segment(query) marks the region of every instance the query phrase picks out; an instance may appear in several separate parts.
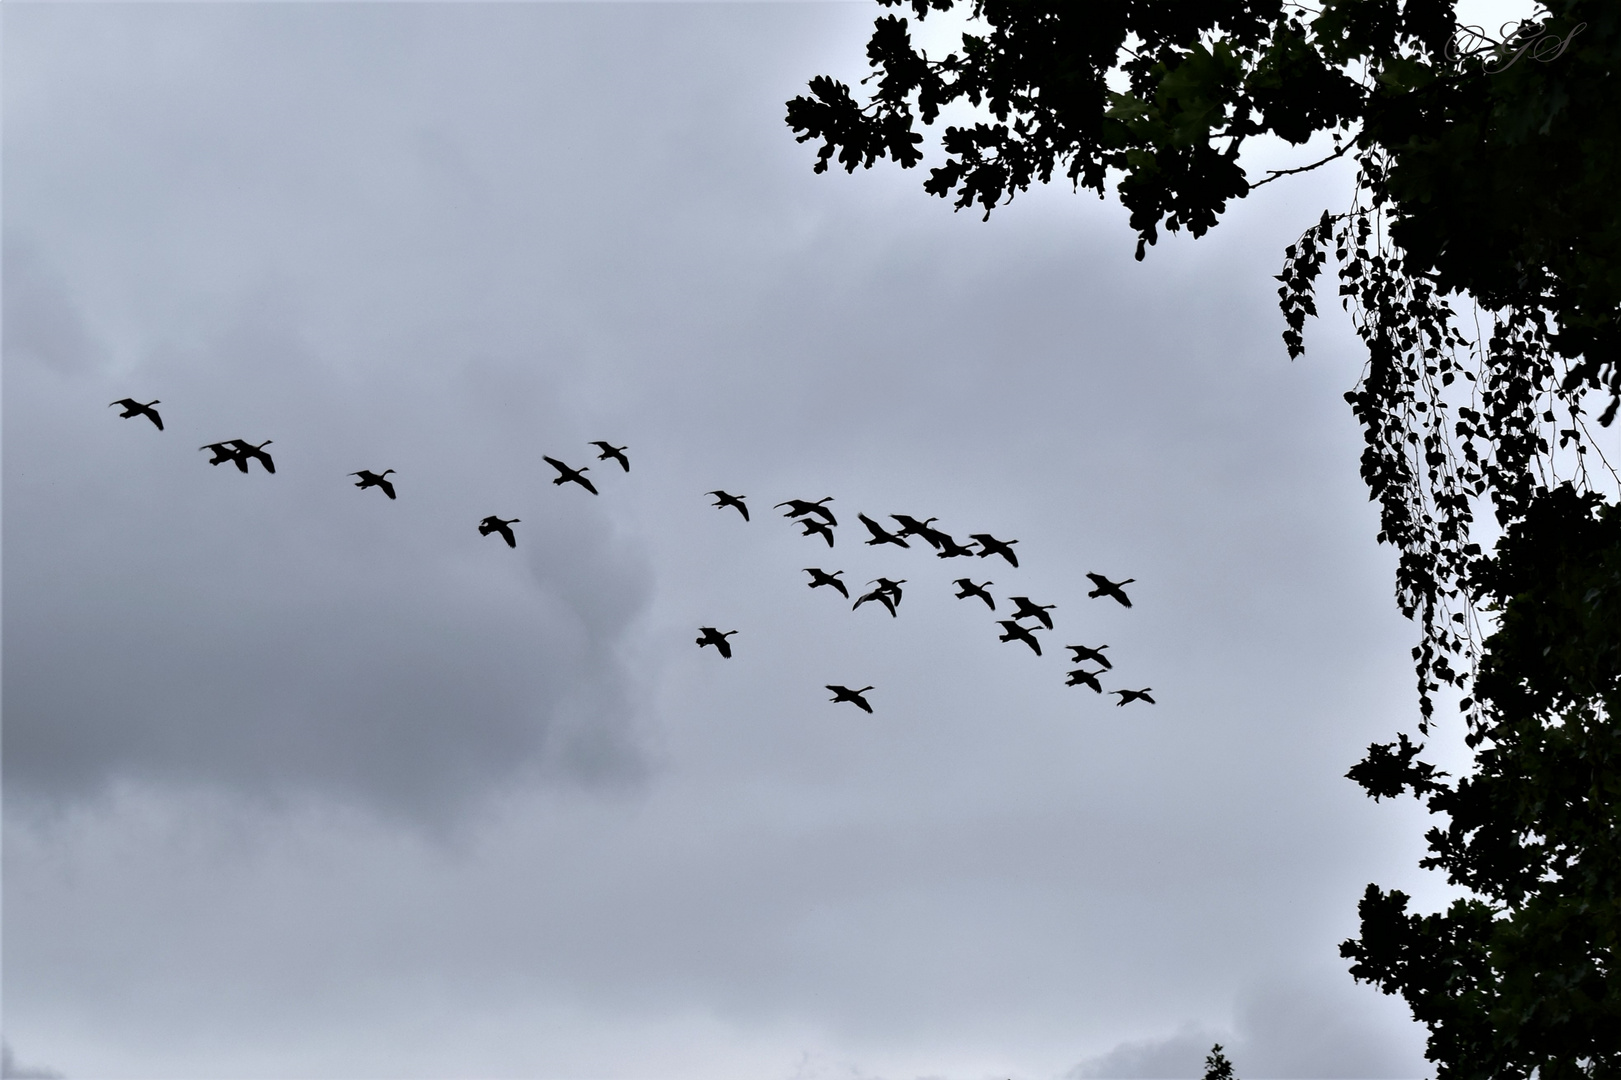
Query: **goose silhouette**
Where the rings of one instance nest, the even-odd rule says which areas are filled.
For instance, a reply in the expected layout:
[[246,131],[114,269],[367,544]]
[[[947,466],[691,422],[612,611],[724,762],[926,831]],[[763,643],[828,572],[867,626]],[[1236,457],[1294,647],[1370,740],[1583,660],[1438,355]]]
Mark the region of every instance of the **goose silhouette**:
[[1053,623],[1048,611],[1056,608],[1056,605],[1037,605],[1027,597],[1021,596],[1011,596],[1008,598],[1018,606],[1012,617],[1017,620],[1029,617],[1036,618],[1046,629],[1053,630]]
[[1104,656],[1102,650],[1107,649],[1109,645],[1101,645],[1095,648],[1075,645],[1064,646],[1072,652],[1071,663],[1096,662],[1106,669],[1112,669],[1112,662]]
[[748,509],[743,500],[747,497],[729,494],[723,490],[716,490],[705,493],[716,497],[716,501],[712,505],[716,508],[725,508],[729,506],[735,508],[747,522],[750,518]]
[[583,487],[594,495],[600,494],[593,483],[582,474],[590,468],[586,466],[575,469],[556,459],[548,456],[543,456],[543,460],[550,464],[559,472],[559,476],[552,480],[553,485],[561,485],[568,482],[573,482]]
[[590,444],[599,448],[600,452],[597,461],[612,459],[617,461],[625,472],[630,472],[630,463],[623,452],[629,447],[614,447],[608,442],[598,440]]
[[222,442],[213,444],[206,444],[198,449],[211,451],[213,456],[209,463],[216,466],[221,463],[230,462],[236,463],[242,471],[246,473],[246,466],[244,462],[238,460],[240,456],[228,443]]
[[1091,688],[1100,695],[1103,691],[1097,677],[1102,671],[1090,672],[1080,668],[1069,672],[1066,685],[1070,686],[1085,685]]
[[980,544],[980,549],[977,553],[979,557],[984,558],[994,554],[1000,555],[1016,569],[1019,564],[1016,556],[1011,549],[1011,545],[1019,542],[1015,540],[1002,541],[989,534],[971,534],[971,538]]
[[869,714],[873,713],[873,709],[864,696],[866,692],[876,688],[870,685],[855,691],[841,685],[827,684],[826,689],[834,692],[835,696],[829,700],[834,703],[847,702],[854,704]]
[[996,605],[994,600],[985,588],[994,582],[988,581],[978,586],[966,577],[953,582],[960,587],[955,597],[962,599],[977,597],[983,600],[991,610],[995,610]]
[[1117,706],[1123,706],[1132,701],[1141,700],[1151,704],[1158,704],[1150,695],[1151,687],[1146,687],[1141,690],[1118,690],[1110,693],[1120,696],[1121,700],[1116,703]]
[[699,627],[700,635],[695,642],[701,647],[713,645],[724,658],[730,659],[733,655],[730,643],[725,639],[739,632],[735,630],[722,633],[716,627]]
[[483,519],[477,528],[482,535],[488,536],[493,532],[499,534],[511,549],[516,547],[515,537],[509,525],[519,522],[522,519],[510,519],[504,520],[492,515]]
[[829,496],[820,500],[812,501],[792,499],[776,504],[773,508],[789,507],[789,511],[784,516],[790,518],[796,518],[811,514],[815,514],[821,517],[831,526],[837,526],[838,522],[831,511],[824,504],[829,501],[833,501],[833,497]]
[[930,527],[931,523],[939,519],[932,517],[921,521],[908,515],[890,514],[889,516],[902,526],[899,536],[904,537],[915,535],[920,537],[933,548],[938,550],[941,545],[940,538],[945,535]]
[[999,641],[1008,642],[1016,640],[1023,641],[1039,656],[1043,653],[1040,644],[1034,636],[1031,630],[1016,622],[1009,620],[1002,620],[998,623],[1007,631],[999,637]]
[[391,500],[396,499],[396,494],[393,484],[385,478],[396,470],[388,469],[381,473],[375,473],[369,470],[361,470],[347,475],[360,477],[355,486],[363,490],[369,487],[377,487]]
[[893,617],[897,615],[896,605],[887,591],[880,588],[865,594],[855,601],[852,606],[852,610],[859,608],[864,602],[873,601],[881,603]]
[[842,570],[832,572],[831,574],[818,568],[804,568],[804,570],[812,575],[812,579],[808,586],[813,589],[823,586],[828,586],[835,589],[848,599],[849,593],[845,583],[839,580]]
[[259,460],[267,473],[274,474],[276,470],[272,457],[261,448],[271,444],[272,440],[265,440],[262,444],[255,445],[240,439],[230,440],[230,445],[236,449],[236,462],[240,470],[245,473],[248,471],[248,460],[251,458]]
[[131,418],[144,415],[161,431],[164,427],[161,417],[151,406],[160,403],[160,398],[147,403],[140,403],[131,398],[126,398],[110,403],[108,407],[119,406],[124,410],[120,413],[120,418]]
[[1128,578],[1120,582],[1113,582],[1103,575],[1089,572],[1085,575],[1097,586],[1087,594],[1091,598],[1106,596],[1111,597],[1128,609],[1132,606],[1130,599],[1123,590],[1123,586],[1134,582],[1135,578]]
[[807,536],[818,534],[824,538],[830,548],[834,546],[834,535],[831,528],[823,521],[807,517],[799,520],[803,530],[802,535]]
[[865,542],[869,545],[892,544],[909,548],[909,544],[900,536],[889,532],[878,523],[863,513],[858,513],[858,518],[868,530],[872,538]]

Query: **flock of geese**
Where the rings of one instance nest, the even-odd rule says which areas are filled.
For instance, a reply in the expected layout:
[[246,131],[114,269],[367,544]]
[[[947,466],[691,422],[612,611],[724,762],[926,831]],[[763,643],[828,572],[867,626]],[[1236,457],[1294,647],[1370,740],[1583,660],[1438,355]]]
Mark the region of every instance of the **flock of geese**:
[[[967,545],[934,526],[935,516],[921,520],[905,514],[887,514],[899,527],[893,531],[862,512],[856,516],[869,535],[865,545],[911,548],[909,537],[919,538],[940,559],[973,556],[983,559],[997,555],[1015,569],[1020,565],[1012,547],[1018,540],[1004,540],[987,533],[971,534]],[[1051,614],[1056,604],[1039,604],[1026,596],[1007,596],[1014,608],[1008,619],[997,620],[1003,631],[998,640],[1024,643],[1040,657],[1043,647],[1035,632],[1055,629]],[[829,496],[816,500],[790,499],[773,506],[802,528],[802,536],[822,538],[829,549],[835,546],[837,519],[827,504],[835,500]],[[1108,646],[1069,645],[1072,665],[1096,664],[1095,669],[1079,666],[1068,672],[1066,686],[1086,686],[1101,695],[1105,691],[1099,677],[1112,670],[1113,664],[1103,653]],[[873,587],[853,600],[852,611],[873,602],[897,618],[906,579],[877,578],[866,584]],[[828,588],[851,600],[850,587],[842,578],[844,571],[805,566],[809,589]],[[1091,598],[1110,597],[1127,609],[1133,606],[1123,587],[1136,579],[1114,581],[1098,573],[1086,574],[1095,587],[1087,594]],[[977,583],[968,577],[955,579],[957,599],[977,598],[995,613],[997,601],[988,590],[991,581]],[[700,648],[712,646],[728,660],[734,654],[728,639],[738,631],[705,626],[696,641]],[[865,694],[876,687],[853,688],[829,683],[833,703],[848,702],[871,714],[873,709]],[[736,510],[746,522],[751,519],[745,496],[713,489],[714,508]],[[1120,707],[1137,700],[1155,705],[1151,688],[1110,690]]]
[[[987,533],[970,534],[967,545],[932,525],[938,518],[919,519],[903,514],[887,514],[899,527],[893,531],[861,512],[856,516],[870,536],[865,545],[910,548],[909,536],[925,542],[938,558],[998,556],[1015,569],[1020,565],[1012,548],[1018,540],[1003,540]],[[1020,642],[1042,656],[1037,630],[1053,630],[1052,604],[1039,604],[1026,596],[1008,596],[1012,617],[998,620],[1001,642]],[[826,504],[835,500],[829,496],[816,500],[789,499],[773,506],[801,528],[803,536],[820,538],[833,549],[838,521]],[[268,473],[276,473],[273,457],[264,449],[272,440],[254,444],[240,438],[199,446],[211,454],[209,465],[232,463],[245,475],[254,460]],[[1095,664],[1094,670],[1079,666],[1068,672],[1066,686],[1086,686],[1101,695],[1105,690],[1099,678],[1114,667],[1104,653],[1108,646],[1067,645],[1073,665]],[[853,600],[852,611],[872,602],[897,618],[906,579],[877,578],[867,583],[872,588]],[[1113,580],[1096,573],[1086,574],[1095,587],[1087,594],[1089,598],[1109,597],[1127,609],[1133,606],[1123,587],[1136,579]],[[553,485],[572,483],[597,496],[598,488],[585,474],[590,466],[573,467],[560,460],[546,455],[542,458],[558,472]],[[806,566],[809,589],[830,588],[850,601],[851,593],[841,571]],[[362,490],[375,487],[392,501],[398,497],[388,469],[378,472],[364,469],[348,474],[358,478],[354,486]],[[108,405],[121,408],[120,418],[146,417],[161,432],[165,425],[154,407],[160,400],[143,403],[125,397]],[[739,631],[703,626],[695,643],[701,648],[713,646],[724,659],[734,656],[729,639]],[[518,545],[512,526],[522,520],[489,515],[476,526],[482,536],[499,535],[511,549]],[[955,579],[957,599],[980,599],[994,613],[998,604],[987,588],[994,582],[975,583],[969,576]],[[865,695],[876,688],[870,685],[856,689],[829,683],[833,703],[850,703],[870,714],[874,711]],[[746,497],[717,489],[709,492],[717,509],[735,509],[746,523],[751,519]],[[627,473],[631,470],[625,447],[595,440],[599,461],[614,461]],[[1138,700],[1155,705],[1151,688],[1111,690],[1119,707]]]

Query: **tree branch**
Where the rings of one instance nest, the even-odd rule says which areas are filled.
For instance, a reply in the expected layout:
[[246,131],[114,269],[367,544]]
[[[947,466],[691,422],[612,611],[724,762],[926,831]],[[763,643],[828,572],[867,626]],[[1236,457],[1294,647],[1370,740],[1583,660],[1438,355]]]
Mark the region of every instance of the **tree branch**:
[[1251,191],[1265,184],[1281,177],[1310,171],[1341,157],[1348,152],[1353,143],[1345,142],[1335,152],[1316,162],[1296,168],[1281,170],[1268,170],[1269,174],[1266,178],[1249,186]]

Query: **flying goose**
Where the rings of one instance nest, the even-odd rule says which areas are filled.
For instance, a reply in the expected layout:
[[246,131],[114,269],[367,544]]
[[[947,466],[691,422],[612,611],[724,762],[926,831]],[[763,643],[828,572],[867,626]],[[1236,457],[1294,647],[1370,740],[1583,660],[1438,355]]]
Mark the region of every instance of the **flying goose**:
[[255,445],[240,439],[230,440],[230,445],[234,447],[237,453],[236,462],[240,470],[245,473],[248,471],[247,463],[249,458],[254,458],[260,461],[266,472],[274,474],[276,470],[272,457],[261,448],[271,444],[272,440],[265,440],[262,444]]
[[1032,617],[1036,619],[1047,629],[1053,629],[1053,623],[1048,611],[1056,608],[1056,605],[1037,605],[1027,597],[1021,596],[1010,596],[1009,599],[1017,605],[1018,610],[1014,612],[1013,617],[1016,621],[1027,617]]
[[747,496],[738,496],[730,494],[722,490],[715,490],[705,493],[715,496],[717,501],[712,504],[715,508],[724,508],[729,506],[737,509],[745,521],[749,520],[749,511],[743,500]]
[[1071,663],[1096,662],[1106,669],[1112,669],[1112,662],[1103,655],[1103,650],[1108,648],[1108,645],[1101,645],[1095,648],[1075,645],[1064,646],[1072,652]]
[[829,501],[833,501],[833,497],[829,496],[820,500],[812,501],[792,499],[776,504],[773,508],[789,507],[789,512],[783,516],[790,518],[796,518],[809,514],[815,514],[823,518],[830,526],[837,526],[838,522],[832,513],[824,504]]
[[543,456],[543,460],[554,467],[560,474],[551,481],[555,485],[560,485],[570,481],[578,484],[595,495],[599,494],[593,483],[582,475],[585,471],[589,471],[589,467],[583,466],[578,469],[573,468],[558,460],[548,456]]
[[715,646],[722,656],[728,659],[732,658],[732,650],[727,638],[737,633],[736,629],[722,633],[716,627],[699,627],[701,637],[696,638],[696,642],[700,648],[710,645]]
[[397,498],[393,483],[384,478],[396,470],[388,469],[381,473],[375,473],[369,470],[362,470],[349,474],[360,478],[355,486],[363,490],[369,487],[376,486],[391,500]]
[[605,441],[594,441],[590,444],[600,449],[598,460],[607,460],[611,458],[619,463],[624,471],[629,473],[630,467],[628,459],[623,452],[629,447],[615,447]]
[[477,528],[481,534],[487,536],[493,532],[498,533],[506,542],[509,547],[515,548],[516,544],[510,525],[518,522],[522,519],[510,519],[504,520],[492,515],[483,519]]
[[802,568],[813,576],[808,586],[812,589],[823,586],[829,586],[837,590],[847,599],[850,597],[845,583],[838,579],[843,570],[835,571],[830,574],[818,568]]
[[1033,635],[1032,631],[1021,624],[1010,620],[1000,620],[999,624],[1007,631],[998,639],[1004,642],[1010,642],[1016,640],[1022,641],[1029,645],[1037,655],[1041,655],[1042,651],[1040,644]]
[[878,523],[863,513],[858,513],[858,518],[866,527],[871,534],[872,538],[865,542],[869,545],[892,544],[909,548],[909,544],[900,536],[889,532]]
[[158,430],[162,431],[164,426],[160,416],[151,406],[160,403],[160,398],[144,404],[138,402],[131,398],[126,398],[110,403],[108,407],[119,406],[124,410],[120,413],[120,418],[131,418],[137,416],[144,415],[154,423]]
[[972,597],[977,597],[983,600],[991,610],[995,610],[995,601],[985,588],[994,582],[988,581],[980,585],[976,585],[968,578],[961,578],[953,582],[960,587],[955,596],[960,599]]
[[1104,596],[1112,597],[1122,605],[1129,608],[1133,605],[1123,590],[1124,585],[1134,582],[1135,578],[1128,578],[1120,582],[1113,582],[1103,575],[1089,572],[1085,575],[1092,581],[1096,588],[1088,593],[1089,598],[1096,598]]
[[984,558],[994,554],[999,554],[1013,566],[1018,567],[1018,559],[1011,550],[1011,545],[1019,542],[1015,540],[1002,541],[989,534],[971,534],[971,538],[979,543],[981,548],[977,553],[979,557]]
[[834,692],[835,696],[829,700],[835,703],[842,702],[851,702],[869,714],[874,711],[864,696],[866,692],[876,688],[870,685],[856,690],[852,690],[841,685],[828,684],[826,688]]

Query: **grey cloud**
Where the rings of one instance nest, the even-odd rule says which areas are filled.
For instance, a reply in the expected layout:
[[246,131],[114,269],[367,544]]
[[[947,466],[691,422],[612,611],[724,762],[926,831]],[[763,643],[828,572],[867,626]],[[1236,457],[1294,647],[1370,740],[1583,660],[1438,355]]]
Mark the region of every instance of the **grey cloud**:
[[1409,1080],[1422,1074],[1422,1041],[1412,1027],[1390,1022],[1405,1010],[1401,1004],[1366,987],[1354,987],[1337,972],[1323,972],[1313,979],[1301,976],[1266,981],[1248,991],[1241,1000],[1235,1031],[1221,1032],[1190,1023],[1170,1037],[1124,1042],[1103,1055],[1083,1061],[1066,1075],[1074,1080],[1192,1080],[1203,1075],[1204,1060],[1214,1044],[1221,1043],[1238,1076],[1255,1080]]
[[20,1080],[61,1080],[63,1074],[47,1067],[23,1064],[17,1061],[9,1044],[0,1042],[0,1078]]
[[1342,977],[1335,979],[1273,981],[1258,988],[1246,998],[1237,1018],[1242,1039],[1238,1049],[1246,1058],[1242,1075],[1264,1078],[1306,1077],[1327,1080],[1402,1080],[1428,1072],[1422,1060],[1422,1040],[1414,1026],[1390,1023],[1407,1012],[1401,1000],[1380,995],[1371,987],[1353,985]]
[[29,357],[65,374],[82,374],[95,370],[104,360],[103,351],[87,330],[63,279],[34,246],[7,231],[3,249],[4,277],[3,302],[4,343],[7,360]]
[[1165,1038],[1125,1042],[1102,1055],[1082,1063],[1065,1075],[1074,1080],[1189,1080],[1203,1075],[1203,1062],[1213,1045],[1222,1041],[1222,1037],[1190,1023],[1176,1034]]

